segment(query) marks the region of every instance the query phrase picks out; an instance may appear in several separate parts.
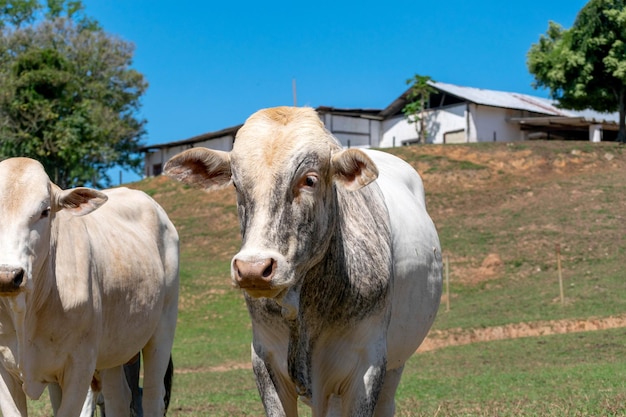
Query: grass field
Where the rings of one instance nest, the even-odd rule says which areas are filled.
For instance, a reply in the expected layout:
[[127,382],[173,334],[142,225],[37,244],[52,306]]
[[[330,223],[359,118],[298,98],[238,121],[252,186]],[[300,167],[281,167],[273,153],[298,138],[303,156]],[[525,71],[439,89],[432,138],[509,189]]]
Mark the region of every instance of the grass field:
[[[450,312],[443,301],[433,331],[442,332],[492,328],[499,325],[561,319],[580,320],[626,314],[626,148],[613,143],[559,142],[527,142],[516,144],[433,145],[396,148],[389,151],[410,162],[424,178],[428,208],[439,230],[444,254],[450,265]],[[626,329],[616,329],[487,342],[447,347],[414,355],[407,364],[397,397],[397,416],[626,416]],[[128,185],[149,192],[167,211],[181,234],[181,291],[179,320],[173,355],[176,369],[170,416],[263,416],[263,412],[249,364],[250,323],[242,296],[229,286],[229,260],[239,247],[239,232],[232,188],[208,194],[159,177]],[[559,294],[556,245],[560,250],[565,299],[562,304]],[[29,402],[34,415],[51,415],[45,400]],[[310,411],[303,406],[301,415],[310,416]]]

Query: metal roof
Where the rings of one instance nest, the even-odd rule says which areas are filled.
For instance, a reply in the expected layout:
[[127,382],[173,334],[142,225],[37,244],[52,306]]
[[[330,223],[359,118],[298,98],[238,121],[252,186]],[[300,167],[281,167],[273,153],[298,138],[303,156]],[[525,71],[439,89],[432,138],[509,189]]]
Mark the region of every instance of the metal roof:
[[566,110],[557,108],[554,102],[550,100],[538,97],[523,94],[506,92],[501,91],[459,86],[440,82],[430,82],[432,86],[439,90],[458,97],[476,104],[488,106],[522,110],[537,113],[559,116],[570,116]]
[[213,139],[220,138],[228,136],[235,136],[242,124],[240,124],[235,126],[226,128],[218,131],[210,132],[192,137],[187,139],[161,144],[150,145],[139,148],[139,152],[148,152],[153,150],[157,150],[165,148],[169,148],[184,145],[191,145],[200,142]]
[[[590,110],[578,111],[559,108],[556,101],[545,98],[518,93],[516,93],[462,86],[446,83],[431,81],[428,83],[437,90],[456,97],[462,100],[480,105],[526,111],[549,116],[572,117],[581,117],[608,122],[617,122],[619,119],[619,113],[601,113]],[[406,103],[406,97],[411,88],[409,88],[385,109],[380,113],[384,117],[388,117],[396,114],[403,108]]]
[[352,117],[368,118],[369,119],[382,120],[382,117],[380,116],[381,110],[379,109],[374,109],[352,108],[347,109],[343,108],[338,108],[327,106],[319,106],[315,109],[319,114],[323,114],[330,113],[336,115],[340,115]]

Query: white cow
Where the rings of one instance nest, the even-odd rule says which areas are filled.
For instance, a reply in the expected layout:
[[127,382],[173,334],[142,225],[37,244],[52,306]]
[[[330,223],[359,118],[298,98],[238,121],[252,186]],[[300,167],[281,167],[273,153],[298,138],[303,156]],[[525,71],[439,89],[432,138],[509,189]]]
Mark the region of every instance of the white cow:
[[387,153],[368,150],[343,149],[325,128],[314,109],[281,107],[259,111],[252,115],[239,131],[230,153],[198,148],[188,150],[167,161],[165,173],[185,183],[198,185],[208,190],[234,182],[244,245],[232,260],[231,272],[233,284],[243,290],[252,320],[252,364],[267,416],[297,416],[297,396],[312,406],[313,416],[392,416],[395,410],[394,397],[406,360],[413,354],[427,334],[437,313],[441,292],[441,254],[437,231],[426,210],[422,181],[414,169],[402,160]]
[[178,287],[178,234],[163,209],[145,193],[122,188],[101,192],[86,188],[62,190],[50,181],[40,162],[25,158],[12,158],[0,162],[0,353],[3,365],[0,369],[0,409],[4,417],[27,416],[26,396],[37,400],[48,384],[59,384],[62,395],[56,416],[74,417],[79,415],[95,370],[99,370],[108,417],[129,416],[131,396],[122,365],[141,352],[144,359],[143,408],[146,417],[164,416],[164,376],[168,367],[177,317]]

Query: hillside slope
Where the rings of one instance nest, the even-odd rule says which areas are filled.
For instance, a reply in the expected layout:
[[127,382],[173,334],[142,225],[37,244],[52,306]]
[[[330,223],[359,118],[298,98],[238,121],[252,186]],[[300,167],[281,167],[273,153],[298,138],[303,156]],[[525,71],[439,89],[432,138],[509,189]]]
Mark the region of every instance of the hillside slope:
[[[439,230],[444,255],[450,264],[451,309],[459,314],[440,314],[435,326],[444,328],[487,326],[536,319],[611,315],[626,311],[626,292],[622,282],[626,245],[626,148],[614,143],[560,142],[539,142],[412,146],[387,150],[411,163],[424,178],[428,209]],[[163,205],[178,228],[181,238],[184,263],[217,262],[220,268],[210,268],[201,279],[210,287],[228,288],[228,263],[240,244],[233,187],[209,193],[183,186],[165,177],[157,177],[128,185],[145,190]],[[559,308],[559,291],[557,286],[556,255],[557,244],[560,251],[566,288],[566,307]]]

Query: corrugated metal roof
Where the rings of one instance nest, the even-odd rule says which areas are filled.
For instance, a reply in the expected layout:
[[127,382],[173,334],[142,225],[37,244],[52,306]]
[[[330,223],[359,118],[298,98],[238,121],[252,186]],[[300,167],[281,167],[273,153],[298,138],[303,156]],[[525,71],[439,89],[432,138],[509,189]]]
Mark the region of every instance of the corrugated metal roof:
[[195,136],[187,139],[171,142],[161,144],[149,145],[139,148],[139,152],[148,152],[154,150],[158,150],[164,148],[169,148],[183,145],[194,144],[203,141],[229,136],[235,136],[242,124],[240,124],[235,126],[226,128],[218,131],[210,132]]
[[319,106],[315,109],[318,113],[323,114],[330,113],[336,115],[340,115],[356,117],[375,119],[379,120],[383,118],[380,115],[381,110],[379,109],[350,108],[347,109],[343,108],[338,108],[327,106]]
[[591,110],[578,111],[559,108],[556,101],[544,98],[517,93],[505,92],[501,91],[459,86],[440,82],[430,82],[432,86],[440,90],[476,104],[497,107],[521,110],[553,116],[576,117],[582,117],[590,121],[607,122],[617,122],[619,119],[619,113],[602,113]]
[[459,86],[440,82],[430,82],[432,86],[440,90],[476,104],[488,106],[513,109],[551,115],[568,116],[567,111],[557,108],[551,100],[523,94],[506,92],[501,91]]

